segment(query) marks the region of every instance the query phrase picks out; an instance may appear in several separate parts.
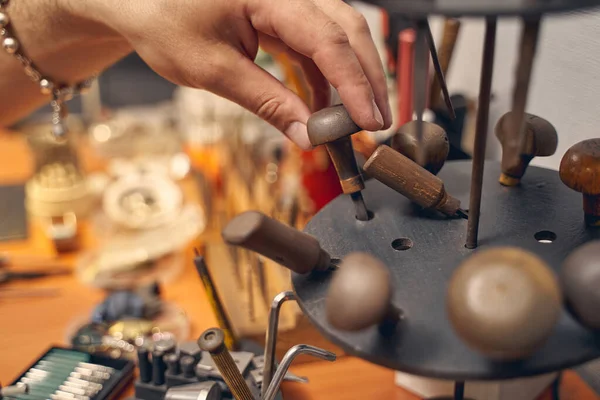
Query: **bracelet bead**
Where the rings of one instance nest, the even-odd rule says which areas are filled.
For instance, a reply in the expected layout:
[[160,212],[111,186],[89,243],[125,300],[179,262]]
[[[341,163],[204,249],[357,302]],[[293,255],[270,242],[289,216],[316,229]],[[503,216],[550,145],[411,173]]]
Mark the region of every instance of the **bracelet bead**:
[[5,28],[10,23],[10,19],[7,13],[0,11],[0,28]]
[[50,81],[47,79],[44,78],[39,81],[40,89],[43,95],[44,94],[50,94],[53,92],[54,88],[54,84]]
[[10,54],[14,54],[18,51],[19,45],[18,41],[14,38],[10,37],[7,37],[3,39],[2,45],[6,52]]

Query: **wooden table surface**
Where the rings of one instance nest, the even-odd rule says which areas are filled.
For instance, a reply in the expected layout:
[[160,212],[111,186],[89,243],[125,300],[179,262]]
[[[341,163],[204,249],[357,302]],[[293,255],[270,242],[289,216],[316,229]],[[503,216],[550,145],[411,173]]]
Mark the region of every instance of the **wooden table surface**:
[[[27,287],[46,287],[61,288],[60,296],[40,299],[0,299],[0,382],[7,383],[11,381],[36,358],[52,344],[62,344],[66,342],[66,331],[76,320],[89,317],[91,309],[105,297],[102,291],[85,286],[78,282],[74,276],[48,278],[41,281],[27,283]],[[331,400],[377,399],[398,400],[419,400],[416,396],[393,385],[394,372],[351,357],[345,357],[333,363],[317,362],[298,365],[292,368],[295,373],[308,376],[311,380],[309,385],[285,384],[283,389],[286,400],[326,399]],[[191,338],[195,338],[205,329],[216,325],[216,320],[211,310],[206,296],[192,265],[190,252],[184,271],[176,281],[164,287],[164,298],[181,306],[192,321]],[[32,168],[28,149],[21,138],[7,132],[0,132],[0,183],[23,183],[30,176]],[[0,252],[19,254],[53,255],[52,246],[35,223],[30,223],[30,238],[25,241],[0,243]],[[574,373],[568,370],[564,376],[561,391],[561,400],[590,400],[600,398]],[[89,231],[83,230],[83,247],[89,246],[93,241]],[[73,265],[75,255],[62,258],[66,264]],[[24,283],[10,283],[8,287],[24,287]],[[551,396],[548,391],[539,399],[550,400]]]

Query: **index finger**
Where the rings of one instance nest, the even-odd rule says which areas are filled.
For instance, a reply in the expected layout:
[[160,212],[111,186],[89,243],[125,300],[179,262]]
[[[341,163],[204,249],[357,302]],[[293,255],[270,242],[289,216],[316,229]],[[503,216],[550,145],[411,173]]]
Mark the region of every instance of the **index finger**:
[[262,1],[255,1],[249,8],[249,14],[251,22],[256,29],[265,33],[279,38],[292,49],[312,59],[326,78],[336,89],[354,121],[364,129],[374,131],[381,129],[384,123],[382,115],[375,101],[373,90],[353,49],[350,44],[349,38],[340,25],[335,22],[310,0],[288,0],[283,2],[277,1],[268,2]]

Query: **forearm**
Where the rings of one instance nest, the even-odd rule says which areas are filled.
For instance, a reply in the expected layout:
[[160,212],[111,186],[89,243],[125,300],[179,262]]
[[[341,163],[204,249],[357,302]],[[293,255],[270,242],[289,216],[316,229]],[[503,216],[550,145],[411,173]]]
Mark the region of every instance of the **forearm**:
[[[104,26],[88,19],[83,15],[94,10],[79,10],[87,5],[85,0],[12,0],[7,10],[11,20],[10,30],[17,38],[25,55],[32,60],[43,75],[58,83],[72,84],[100,72],[130,52],[132,48],[122,37]],[[50,100],[50,96],[41,94],[39,87],[26,76],[20,63],[12,56],[0,50],[0,125],[7,125],[16,121]]]

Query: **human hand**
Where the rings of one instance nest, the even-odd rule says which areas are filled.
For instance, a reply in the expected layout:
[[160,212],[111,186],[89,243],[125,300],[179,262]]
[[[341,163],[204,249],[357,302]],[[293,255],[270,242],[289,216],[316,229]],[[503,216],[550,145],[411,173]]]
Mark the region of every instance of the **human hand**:
[[236,102],[272,124],[302,148],[310,148],[306,125],[311,113],[308,107],[298,96],[253,62],[260,44],[266,51],[277,53],[284,52],[302,68],[313,92],[313,108],[317,110],[329,105],[329,82],[335,87],[355,122],[364,129],[373,131],[389,127],[392,120],[383,68],[364,16],[340,0],[100,0],[89,2],[78,2],[89,18],[105,24],[126,38],[142,58],[158,73],[176,84],[208,90]]

